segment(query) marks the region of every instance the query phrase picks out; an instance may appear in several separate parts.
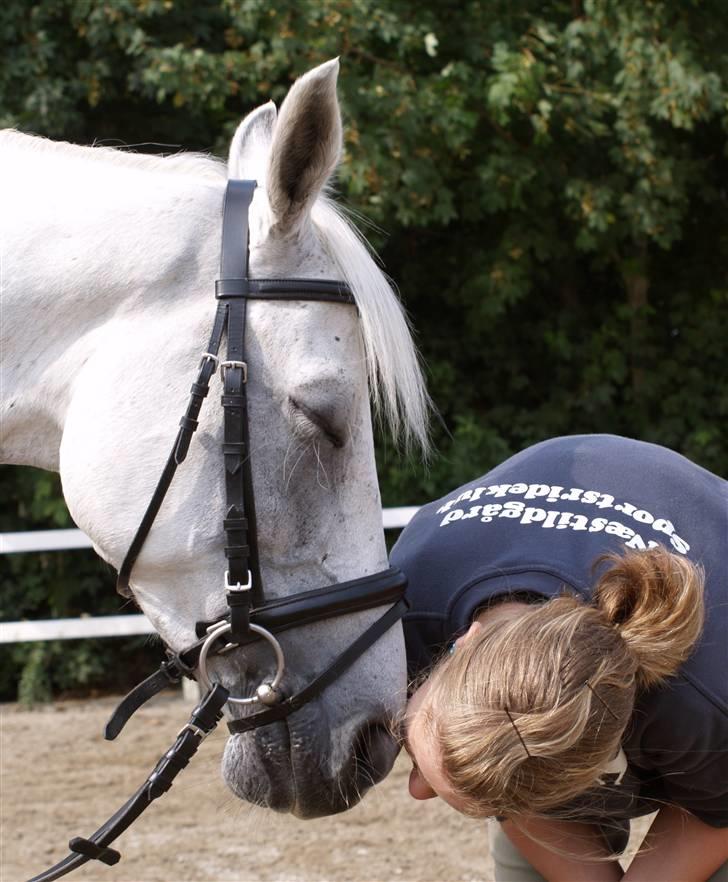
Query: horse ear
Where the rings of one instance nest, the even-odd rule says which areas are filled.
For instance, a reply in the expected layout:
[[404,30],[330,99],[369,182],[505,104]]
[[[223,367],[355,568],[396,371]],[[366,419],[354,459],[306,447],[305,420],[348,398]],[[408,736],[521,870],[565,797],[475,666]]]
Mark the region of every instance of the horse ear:
[[271,101],[248,114],[238,126],[231,143],[228,160],[228,177],[240,179],[246,178],[256,180],[263,185],[267,167],[267,162],[276,121],[277,111],[274,103]]
[[337,166],[341,155],[342,141],[341,117],[336,91],[339,62],[336,58],[313,69],[296,81],[283,103],[275,130],[270,154],[266,186],[268,199],[278,230],[284,232],[294,229],[306,218],[316,198]]

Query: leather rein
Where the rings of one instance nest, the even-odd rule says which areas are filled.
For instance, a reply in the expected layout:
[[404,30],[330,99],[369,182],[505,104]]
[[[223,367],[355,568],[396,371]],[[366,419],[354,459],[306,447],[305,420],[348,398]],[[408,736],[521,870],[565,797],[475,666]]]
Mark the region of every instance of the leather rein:
[[[248,279],[249,249],[249,210],[256,185],[254,181],[229,180],[224,198],[220,278],[215,287],[217,306],[211,335],[191,388],[190,397],[164,469],[119,570],[116,590],[129,597],[131,571],[156,518],[178,466],[185,460],[212,377],[219,367],[223,384],[223,443],[226,507],[223,523],[227,564],[224,581],[228,612],[217,622],[197,624],[198,641],[178,652],[166,647],[166,661],[122,700],[106,725],[104,735],[109,741],[117,737],[133,713],[159,691],[188,677],[206,685],[207,692],[144,783],[126,803],[88,838],[74,837],[69,841],[70,855],[29,882],[50,882],[93,860],[113,866],[122,855],[110,846],[152,802],[166,791],[222,717],[224,704],[264,705],[258,712],[227,722],[230,733],[239,734],[286,718],[329,686],[402,617],[408,606],[405,599],[406,577],[397,568],[268,601],[264,597],[258,553],[249,435],[247,396],[248,365],[245,359],[246,306],[249,299],[288,301],[321,301],[355,306],[352,290],[344,282],[314,279]],[[275,635],[294,627],[386,605],[391,607],[298,692],[288,697],[281,687],[285,666],[284,653]],[[207,658],[262,639],[269,644],[276,658],[276,674],[249,696],[233,696],[219,683],[213,682],[207,670]],[[224,335],[227,340],[226,359],[218,357]]]

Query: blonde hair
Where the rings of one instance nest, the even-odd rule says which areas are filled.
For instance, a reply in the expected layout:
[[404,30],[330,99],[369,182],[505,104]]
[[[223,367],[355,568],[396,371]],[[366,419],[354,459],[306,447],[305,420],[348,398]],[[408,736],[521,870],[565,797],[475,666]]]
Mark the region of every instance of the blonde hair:
[[563,805],[597,785],[600,773],[618,751],[623,733],[632,715],[637,691],[654,686],[677,671],[700,635],[704,616],[702,571],[688,560],[661,548],[604,557],[597,564],[608,565],[594,588],[592,605],[567,594],[528,608],[516,616],[485,622],[479,632],[434,666],[423,712],[439,747],[443,773],[463,801],[466,813],[476,817],[491,815],[538,815]]

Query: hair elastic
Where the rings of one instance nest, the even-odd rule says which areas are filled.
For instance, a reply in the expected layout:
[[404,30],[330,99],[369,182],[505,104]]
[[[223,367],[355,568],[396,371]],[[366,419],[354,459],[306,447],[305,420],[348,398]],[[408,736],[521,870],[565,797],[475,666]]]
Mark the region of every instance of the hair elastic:
[[604,707],[607,711],[615,720],[619,722],[619,718],[612,710],[587,679],[584,684]]
[[508,708],[505,706],[504,710],[510,721],[528,757],[532,758],[527,746],[517,727],[515,722]]

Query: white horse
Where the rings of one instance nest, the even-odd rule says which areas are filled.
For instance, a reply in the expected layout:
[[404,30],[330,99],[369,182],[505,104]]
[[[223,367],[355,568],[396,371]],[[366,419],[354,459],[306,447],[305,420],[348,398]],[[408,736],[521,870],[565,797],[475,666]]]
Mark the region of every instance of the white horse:
[[[161,158],[53,142],[10,131],[0,134],[2,213],[2,461],[60,471],[66,501],[73,517],[105,560],[118,568],[162,469],[209,333],[219,259],[222,199],[227,176],[259,181],[251,210],[251,277],[341,278],[352,286],[359,309],[320,302],[250,302],[246,342],[250,368],[249,403],[253,471],[262,573],[268,599],[382,570],[387,566],[374,457],[368,391],[397,436],[426,445],[427,398],[408,326],[395,296],[355,231],[322,194],[341,154],[341,121],[336,92],[337,60],[311,70],[293,85],[278,115],[272,102],[250,113],[235,132],[227,164],[194,154]],[[229,739],[222,762],[225,781],[239,797],[305,818],[337,812],[355,803],[363,790],[388,772],[398,750],[384,723],[404,703],[405,663],[400,626],[394,627],[318,699],[285,720]],[[178,651],[195,640],[195,622],[218,620],[224,613],[222,425],[212,390],[186,463],[180,468],[134,569],[131,586],[139,604],[169,646]],[[281,635],[293,687],[304,685],[382,612],[381,608],[295,629]],[[218,662],[241,695],[246,677],[239,661]]]

